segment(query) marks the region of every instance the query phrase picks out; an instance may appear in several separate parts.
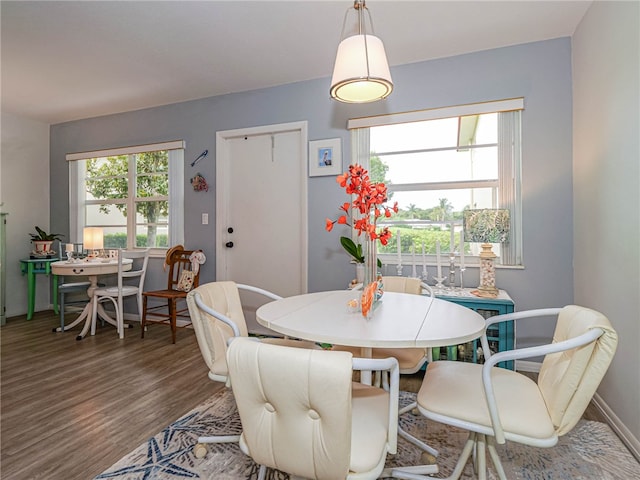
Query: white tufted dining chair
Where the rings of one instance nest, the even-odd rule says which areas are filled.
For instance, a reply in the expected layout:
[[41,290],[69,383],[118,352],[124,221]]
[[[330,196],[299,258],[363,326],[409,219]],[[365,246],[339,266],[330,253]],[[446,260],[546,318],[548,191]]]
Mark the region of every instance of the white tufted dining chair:
[[[537,447],[553,447],[561,436],[569,432],[582,416],[607,370],[617,348],[617,334],[606,317],[600,313],[584,307],[571,305],[563,308],[533,310],[491,317],[486,322],[486,326],[503,321],[558,316],[552,343],[545,345],[499,352],[486,358],[484,365],[452,361],[440,361],[429,364],[417,399],[418,409],[426,418],[469,431],[469,437],[450,479],[459,479],[467,462],[472,454],[479,479],[486,479],[486,452],[487,448],[500,480],[507,479],[494,445],[510,441]],[[537,383],[525,375],[496,366],[499,362],[533,357],[545,355],[538,377]],[[485,332],[481,339],[484,352],[490,352]]]
[[[399,380],[398,365],[396,359],[357,359],[348,352],[300,349],[256,342],[251,339],[239,338],[230,342],[227,354],[231,384],[243,428],[240,443],[240,449],[260,465],[258,480],[264,480],[267,468],[276,469],[297,477],[322,480],[353,479],[365,480],[379,478],[383,473],[387,454],[395,454],[397,447],[398,386]],[[389,391],[383,389],[352,382],[353,369],[389,370],[391,379]],[[393,476],[395,471],[387,471],[384,475]]]
[[[239,293],[239,289],[245,290],[260,294],[271,300],[277,300],[283,298],[273,293],[256,287],[236,283],[232,281],[222,281],[203,284],[188,293],[186,299],[193,327],[202,356],[209,370],[208,375],[210,380],[227,383],[229,374],[226,356],[228,340],[234,337],[248,337],[248,332]],[[196,457],[201,458],[206,455],[206,443],[222,443],[235,442],[239,441],[239,435],[201,436],[194,450]],[[307,349],[320,349],[315,343],[299,340],[280,338],[261,338],[262,342],[271,343]]]

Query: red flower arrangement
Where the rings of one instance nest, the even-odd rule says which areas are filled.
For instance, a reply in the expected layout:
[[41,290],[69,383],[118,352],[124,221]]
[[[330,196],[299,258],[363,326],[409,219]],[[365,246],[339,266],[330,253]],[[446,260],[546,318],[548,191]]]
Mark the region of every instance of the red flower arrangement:
[[346,202],[338,208],[344,212],[337,220],[326,219],[326,230],[331,231],[336,223],[352,226],[348,223],[351,208],[355,209],[360,213],[360,217],[353,222],[353,228],[358,231],[358,237],[363,233],[371,240],[379,240],[382,245],[386,245],[392,235],[388,227],[383,228],[377,232],[376,222],[381,216],[390,217],[393,212],[398,212],[397,201],[392,208],[384,205],[387,201],[387,186],[383,183],[372,183],[367,170],[360,165],[349,165],[349,171],[336,177],[337,183],[346,190],[347,195],[355,195],[353,202]]

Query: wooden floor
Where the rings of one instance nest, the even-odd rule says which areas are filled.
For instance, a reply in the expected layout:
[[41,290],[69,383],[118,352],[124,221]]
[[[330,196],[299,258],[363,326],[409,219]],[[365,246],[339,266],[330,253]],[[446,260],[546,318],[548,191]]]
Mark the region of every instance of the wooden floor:
[[98,329],[96,336],[75,341],[77,330],[64,333],[52,333],[51,329],[60,321],[52,312],[40,312],[30,322],[23,317],[13,317],[1,328],[0,455],[0,478],[7,480],[43,479],[50,480],[91,479],[126,454],[223,387],[220,383],[210,381],[192,330],[179,329],[176,345],[171,344],[170,328],[162,325],[151,325],[141,340],[139,328],[127,330],[125,340],[118,339],[114,328],[108,325]]
[[[50,480],[84,480],[93,478],[156,433],[223,387],[220,383],[210,381],[192,329],[179,329],[176,345],[171,344],[169,327],[151,324],[142,341],[139,328],[127,330],[125,340],[119,340],[112,326],[99,327],[96,336],[75,341],[77,331],[53,334],[50,330],[58,324],[58,317],[51,312],[39,312],[30,322],[23,317],[10,318],[0,330],[1,341],[0,398],[0,478],[7,480],[45,479]],[[400,389],[417,392],[422,381],[422,373],[402,377]],[[584,418],[602,421],[595,408],[590,406]]]

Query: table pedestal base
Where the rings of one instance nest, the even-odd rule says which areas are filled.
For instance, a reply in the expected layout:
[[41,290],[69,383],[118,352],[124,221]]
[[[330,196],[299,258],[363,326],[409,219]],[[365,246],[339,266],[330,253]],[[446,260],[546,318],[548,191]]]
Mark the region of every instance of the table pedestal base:
[[[85,323],[81,331],[76,338],[76,340],[81,340],[85,337],[91,326],[93,310],[93,293],[97,286],[97,276],[92,275],[88,277],[91,283],[87,291],[88,298],[90,299],[77,319],[68,325],[65,325],[64,328],[60,327],[54,328],[52,332],[61,332],[69,330],[80,324],[84,319]],[[97,315],[105,321],[117,328],[117,322],[107,314],[102,305],[98,303],[97,308]],[[124,324],[124,328],[130,328],[129,324]]]
[[[64,325],[64,330],[60,327],[54,328],[52,332],[58,332],[67,331],[78,325],[84,320],[85,322],[81,331],[76,338],[76,340],[82,340],[88,332],[91,326],[92,316],[93,310],[92,301],[89,301],[87,305],[86,305],[78,318],[68,325]],[[117,322],[107,314],[102,305],[99,304],[97,308],[97,315],[105,321],[117,328]],[[132,326],[124,323],[124,328],[131,328]]]

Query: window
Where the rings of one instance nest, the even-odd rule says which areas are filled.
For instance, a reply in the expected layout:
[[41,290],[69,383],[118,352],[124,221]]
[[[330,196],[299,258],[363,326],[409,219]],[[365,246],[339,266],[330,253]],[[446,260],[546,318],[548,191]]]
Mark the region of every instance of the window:
[[183,243],[183,172],[184,142],[172,142],[66,155],[70,165],[70,214],[71,238],[81,242],[83,227],[102,227],[104,234],[104,248],[140,248],[165,249],[171,245]]
[[[435,254],[438,242],[443,253],[453,252],[460,253],[461,242],[466,256],[478,256],[480,244],[464,243],[461,237],[463,213],[464,209],[505,208],[510,211],[511,227],[509,241],[501,245],[493,245],[502,265],[521,265],[520,188],[520,111],[523,107],[523,99],[511,100],[349,120],[349,126],[352,130],[352,157],[368,167],[373,181],[383,181],[387,184],[390,202],[398,202],[399,213],[379,223],[390,227],[393,233],[400,238],[400,248],[404,264],[410,264],[416,255],[421,261],[423,248],[426,256]],[[395,241],[386,246],[378,245],[378,255],[389,263],[396,263],[398,246]]]

